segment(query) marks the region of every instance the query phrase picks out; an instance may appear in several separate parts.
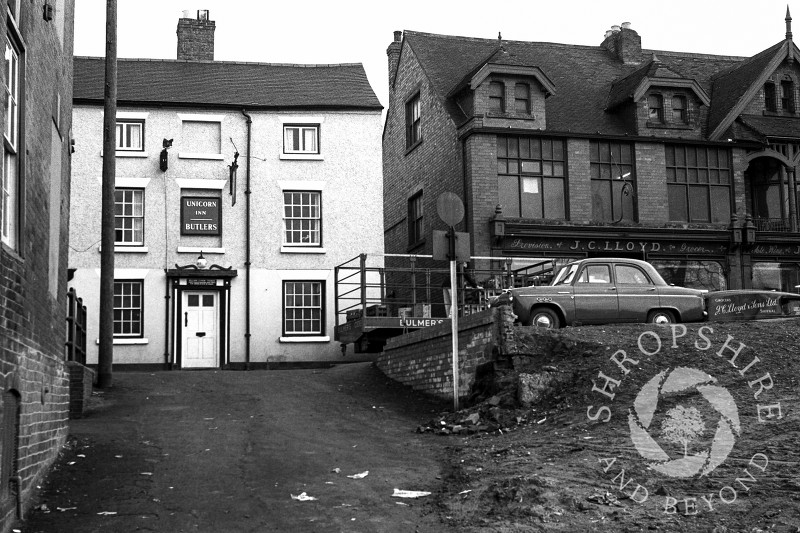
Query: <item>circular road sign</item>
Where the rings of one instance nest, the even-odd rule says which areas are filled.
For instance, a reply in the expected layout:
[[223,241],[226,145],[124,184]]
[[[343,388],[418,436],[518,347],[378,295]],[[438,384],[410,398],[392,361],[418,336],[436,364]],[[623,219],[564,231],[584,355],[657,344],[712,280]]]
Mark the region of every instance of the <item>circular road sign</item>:
[[462,220],[463,220],[465,211],[463,203],[459,196],[451,192],[443,192],[437,199],[437,212],[441,220],[450,226],[454,226]]

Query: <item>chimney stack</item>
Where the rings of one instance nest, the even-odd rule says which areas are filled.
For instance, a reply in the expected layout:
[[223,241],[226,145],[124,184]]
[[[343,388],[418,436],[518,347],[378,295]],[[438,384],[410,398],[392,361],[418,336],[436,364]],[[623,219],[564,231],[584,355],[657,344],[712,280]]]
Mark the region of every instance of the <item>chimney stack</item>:
[[631,22],[624,22],[620,25],[613,25],[610,30],[606,32],[601,46],[611,53],[625,64],[637,64],[641,62],[641,38],[636,31],[631,28]]
[[398,66],[401,49],[402,31],[394,31],[394,39],[387,48],[388,64],[389,88],[391,93],[393,86],[393,82]]
[[214,61],[214,40],[215,22],[210,19],[208,10],[198,10],[196,18],[190,18],[189,10],[184,10],[177,27],[177,59],[193,61]]

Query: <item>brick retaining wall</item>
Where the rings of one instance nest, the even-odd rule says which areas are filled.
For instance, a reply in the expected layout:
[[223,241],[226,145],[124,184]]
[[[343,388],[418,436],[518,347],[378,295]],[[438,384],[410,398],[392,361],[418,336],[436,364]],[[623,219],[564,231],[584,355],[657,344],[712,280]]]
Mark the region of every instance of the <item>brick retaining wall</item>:
[[69,371],[69,418],[74,419],[81,418],[91,396],[93,388],[95,373],[93,370],[76,362],[70,361],[66,363]]
[[[389,377],[414,389],[444,399],[453,399],[453,389],[451,327],[449,323],[418,330],[388,340],[383,352],[376,361],[378,368]],[[476,368],[480,365],[494,360],[505,351],[505,337],[513,319],[510,308],[504,306],[459,318],[459,398],[467,397],[475,380]]]

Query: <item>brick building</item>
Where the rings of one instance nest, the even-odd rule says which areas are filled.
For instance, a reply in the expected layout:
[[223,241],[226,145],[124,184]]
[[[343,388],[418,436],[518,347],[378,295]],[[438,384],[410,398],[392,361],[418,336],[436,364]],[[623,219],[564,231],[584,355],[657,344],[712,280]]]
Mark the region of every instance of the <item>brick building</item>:
[[[364,206],[380,206],[382,197],[380,149],[381,107],[360,64],[294,65],[213,61],[215,22],[202,10],[194,16],[185,11],[177,26],[178,60],[122,59],[118,61],[114,347],[114,365],[159,368],[264,368],[276,365],[351,360],[334,341],[334,266],[364,251],[383,251],[380,209],[357,211],[354,199]],[[100,188],[102,168],[103,58],[76,57],[74,95],[75,151],[72,178],[74,215],[71,222],[72,246],[69,263],[75,274],[71,281],[89,310],[87,363],[97,363],[99,290]]]
[[644,259],[654,264],[670,283],[707,289],[760,288],[796,291],[800,281],[800,246],[796,169],[800,161],[800,68],[787,9],[785,36],[775,45],[748,58],[642,49],[640,35],[626,22],[609,30],[599,47],[486,39],[398,31],[388,48],[390,100],[383,138],[385,243],[387,253],[431,254],[431,231],[445,229],[436,212],[436,200],[443,191],[454,191],[465,201],[465,219],[456,229],[471,232],[472,256],[512,258],[513,270],[543,275],[574,257],[619,256]]
[[69,387],[64,351],[67,298],[67,269],[70,174],[73,25],[74,1],[64,0],[32,3],[19,0],[8,0],[0,14],[5,50],[3,72],[4,104],[0,110],[4,126],[2,186],[0,198],[0,335],[2,342],[0,357],[0,532],[9,531],[20,514],[28,506],[31,494],[56,456],[67,435]]

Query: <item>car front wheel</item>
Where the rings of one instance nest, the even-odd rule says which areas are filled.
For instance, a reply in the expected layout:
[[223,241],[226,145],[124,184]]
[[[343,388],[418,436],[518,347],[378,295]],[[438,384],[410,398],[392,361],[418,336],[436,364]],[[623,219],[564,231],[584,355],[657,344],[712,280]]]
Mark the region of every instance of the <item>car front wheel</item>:
[[663,325],[672,324],[677,322],[674,315],[671,311],[665,310],[654,310],[649,313],[647,319],[648,323]]
[[558,329],[560,326],[560,320],[557,314],[553,310],[546,308],[534,308],[531,312],[529,323],[526,325],[540,327],[547,329]]

